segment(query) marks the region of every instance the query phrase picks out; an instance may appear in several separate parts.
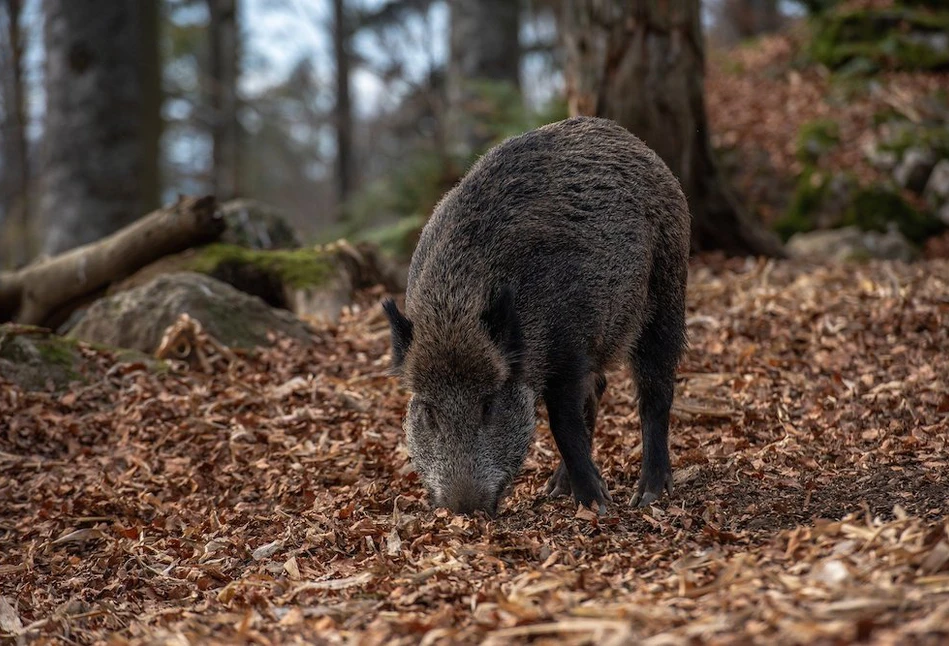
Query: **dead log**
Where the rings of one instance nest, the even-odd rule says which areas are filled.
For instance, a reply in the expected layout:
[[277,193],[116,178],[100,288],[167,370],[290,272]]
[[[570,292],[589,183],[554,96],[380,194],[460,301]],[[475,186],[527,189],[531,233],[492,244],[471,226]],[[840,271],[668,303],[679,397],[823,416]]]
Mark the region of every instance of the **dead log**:
[[25,324],[42,325],[51,314],[66,305],[128,276],[155,260],[216,239],[226,227],[211,195],[197,198],[183,197],[173,206],[153,212],[105,238],[28,266],[16,272],[0,273],[0,322],[12,320]]

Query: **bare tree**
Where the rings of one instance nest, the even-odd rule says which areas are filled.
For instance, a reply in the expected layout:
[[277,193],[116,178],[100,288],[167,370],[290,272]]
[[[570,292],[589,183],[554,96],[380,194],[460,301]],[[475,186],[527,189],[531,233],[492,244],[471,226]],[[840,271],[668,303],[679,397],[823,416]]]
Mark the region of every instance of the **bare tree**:
[[704,53],[699,0],[679,0],[668,2],[613,0],[565,0],[563,27],[567,58],[567,93],[571,113],[610,117],[641,138],[660,155],[678,177],[689,200],[693,218],[692,245],[694,250],[719,249],[732,254],[782,255],[782,248],[776,237],[747,215],[730,193],[712,154],[703,95]]
[[219,200],[224,201],[237,196],[240,191],[241,145],[241,134],[239,120],[239,96],[237,86],[240,65],[238,11],[237,0],[207,0],[209,12],[209,73],[207,77],[213,152],[211,175],[213,192]]
[[44,0],[46,57],[45,81],[47,101],[44,150],[44,186],[40,205],[47,228],[44,250],[51,255],[105,236],[157,206],[160,197],[157,156],[160,129],[160,71],[158,63],[158,3],[135,0],[115,0],[103,3],[92,0]]
[[11,220],[18,231],[20,239],[14,253],[18,256],[13,261],[19,265],[26,261],[32,250],[32,242],[30,238],[30,174],[26,128],[25,96],[23,78],[23,54],[25,45],[21,21],[23,0],[4,0],[0,6],[0,86],[2,97],[3,118],[0,124],[0,153],[3,159],[3,176],[0,180],[0,210]]
[[337,169],[336,174],[338,202],[341,206],[347,199],[355,183],[353,157],[353,124],[350,81],[352,24],[344,0],[333,0],[333,37],[336,74],[336,96],[334,109],[337,149]]
[[453,0],[450,4],[450,45],[448,69],[448,95],[450,128],[455,145],[464,156],[477,150],[487,143],[478,131],[476,102],[478,98],[478,84],[483,82],[506,83],[519,89],[520,55],[519,31],[520,27],[520,3],[515,0]]

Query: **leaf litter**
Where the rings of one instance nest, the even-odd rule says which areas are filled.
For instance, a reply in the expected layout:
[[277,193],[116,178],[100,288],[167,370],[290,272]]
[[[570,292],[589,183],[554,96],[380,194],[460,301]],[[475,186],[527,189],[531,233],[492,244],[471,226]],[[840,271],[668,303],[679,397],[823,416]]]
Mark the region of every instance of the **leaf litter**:
[[548,502],[541,494],[557,456],[542,414],[534,450],[498,518],[465,518],[429,508],[400,440],[405,394],[388,374],[388,335],[375,292],[366,292],[336,327],[321,327],[309,349],[280,339],[273,348],[189,368],[112,370],[114,355],[99,349],[84,350],[101,371],[64,395],[0,386],[0,640],[16,643],[447,643],[688,644],[937,643],[949,639],[949,353],[949,263],[822,265],[706,258],[693,265],[689,301],[690,349],[681,367],[672,429],[675,493],[646,510],[630,509],[641,453],[635,391],[624,372],[612,373],[598,427],[597,458],[615,501],[605,516],[578,512],[566,498]]

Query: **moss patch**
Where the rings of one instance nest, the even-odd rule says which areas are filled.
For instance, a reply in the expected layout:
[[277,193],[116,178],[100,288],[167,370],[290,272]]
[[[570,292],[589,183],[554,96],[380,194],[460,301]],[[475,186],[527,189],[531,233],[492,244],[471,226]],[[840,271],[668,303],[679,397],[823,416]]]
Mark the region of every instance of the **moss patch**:
[[[85,383],[101,378],[102,366],[84,354],[79,341],[73,338],[56,335],[43,328],[12,324],[0,325],[0,375],[27,390],[44,390],[63,391],[74,382]],[[166,363],[137,351],[118,349],[92,343],[86,345],[99,352],[112,354],[115,363],[142,363],[150,372],[163,372],[169,370]]]
[[213,244],[201,249],[190,259],[184,269],[212,276],[223,265],[231,265],[235,264],[253,267],[265,273],[271,274],[285,285],[298,288],[322,285],[334,274],[332,262],[325,252],[317,248],[290,250],[252,250],[233,245],[223,244]]
[[887,133],[878,144],[878,149],[895,153],[898,157],[902,157],[908,149],[916,147],[930,150],[938,158],[949,158],[949,130],[944,123],[938,123],[918,124],[904,119],[892,121],[886,124]]
[[805,163],[814,164],[824,155],[836,146],[840,142],[839,127],[836,122],[828,119],[822,119],[805,123],[801,127],[798,134],[796,152],[798,159]]
[[820,208],[828,191],[829,182],[827,175],[808,165],[798,179],[790,205],[783,216],[775,224],[775,230],[785,242],[794,234],[811,231],[818,227],[815,215]]
[[78,345],[75,341],[54,335],[43,329],[14,325],[2,325],[0,329],[0,375],[28,390],[62,390],[70,383],[83,380],[80,368],[83,362],[80,357]]
[[860,189],[855,195],[852,203],[845,215],[845,224],[858,226],[861,230],[885,232],[892,223],[907,239],[918,244],[945,228],[941,221],[930,213],[917,210],[908,203],[895,191],[883,186],[874,186]]
[[935,45],[931,39],[938,39],[949,30],[949,11],[933,11],[898,5],[885,9],[875,9],[821,13],[814,21],[813,36],[809,50],[813,59],[835,70],[847,68],[850,73],[869,73],[879,68],[913,70],[932,70],[949,69],[949,49]]

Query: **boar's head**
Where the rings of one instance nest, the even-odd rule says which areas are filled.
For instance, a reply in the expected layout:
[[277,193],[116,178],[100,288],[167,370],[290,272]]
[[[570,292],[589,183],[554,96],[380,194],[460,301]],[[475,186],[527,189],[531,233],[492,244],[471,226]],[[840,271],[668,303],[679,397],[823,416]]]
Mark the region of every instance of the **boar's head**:
[[391,326],[393,367],[412,393],[404,423],[408,449],[414,466],[428,490],[434,506],[447,507],[456,513],[471,513],[479,509],[495,516],[500,502],[522,466],[531,443],[536,421],[535,393],[521,381],[524,343],[511,289],[506,287],[494,291],[475,309],[445,305],[418,305],[411,313],[416,320],[407,319],[390,299],[383,304]]

